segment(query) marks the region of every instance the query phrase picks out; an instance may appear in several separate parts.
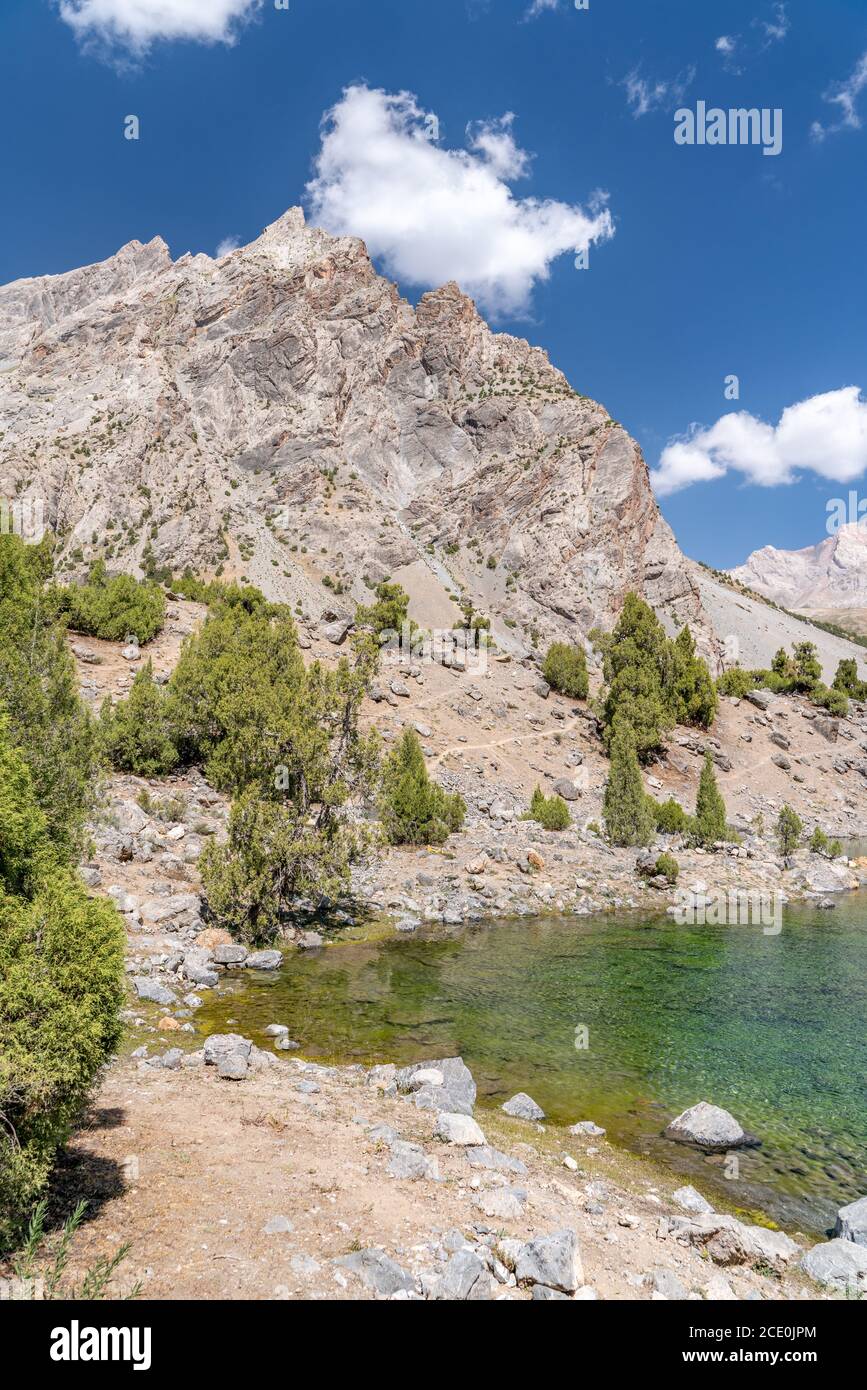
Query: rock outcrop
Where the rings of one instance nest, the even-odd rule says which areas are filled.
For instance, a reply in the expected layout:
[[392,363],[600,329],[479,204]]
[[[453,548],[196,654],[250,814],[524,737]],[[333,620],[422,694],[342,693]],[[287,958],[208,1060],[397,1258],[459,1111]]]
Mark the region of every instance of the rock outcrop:
[[374,270],[362,242],[309,228],[296,207],[269,226],[258,240],[217,260],[199,253],[172,260],[164,241],[132,242],[104,262],[59,275],[17,281],[0,289],[0,496],[44,503],[44,523],[58,534],[60,572],[80,574],[101,553],[113,567],[137,571],[147,566],[242,575],[316,620],[340,625],[377,580],[395,574],[453,617],[449,595],[459,587],[493,619],[497,640],[511,649],[612,622],[628,589],[641,591],[670,628],[689,620],[706,650],[713,642],[694,578],[654,500],[641,450],[601,406],[574,391],[543,351],[513,336],[492,333],[454,283],[423,295],[415,310]]
[[853,522],[842,526],[832,535],[815,545],[799,550],[782,550],[769,545],[753,552],[744,564],[730,571],[733,578],[767,598],[790,609],[843,609],[867,606],[867,525]]

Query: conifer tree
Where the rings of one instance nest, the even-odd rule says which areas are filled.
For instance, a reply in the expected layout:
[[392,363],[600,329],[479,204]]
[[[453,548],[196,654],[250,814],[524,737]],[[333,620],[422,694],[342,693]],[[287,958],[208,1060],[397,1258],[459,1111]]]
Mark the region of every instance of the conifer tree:
[[709,846],[720,840],[725,840],[727,833],[726,810],[724,801],[717,784],[711,753],[706,753],[698,790],[695,820],[695,837],[698,843],[704,846]]
[[611,745],[611,764],[604,800],[604,814],[609,840],[619,846],[641,846],[649,844],[653,838],[655,828],[653,811],[643,787],[632,727],[625,719],[618,719],[615,724]]

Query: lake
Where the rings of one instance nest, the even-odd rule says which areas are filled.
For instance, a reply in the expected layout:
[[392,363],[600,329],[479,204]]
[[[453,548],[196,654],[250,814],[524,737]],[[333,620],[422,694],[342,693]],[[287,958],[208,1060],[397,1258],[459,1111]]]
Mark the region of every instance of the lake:
[[[520,1089],[532,1094],[555,1125],[593,1118],[613,1142],[653,1157],[709,1193],[722,1193],[738,1208],[764,1211],[781,1225],[815,1234],[825,1232],[840,1205],[867,1192],[867,892],[840,897],[834,912],[803,906],[787,909],[781,935],[767,936],[752,926],[680,927],[664,916],[511,919],[463,929],[424,928],[412,936],[340,942],[320,952],[290,955],[279,973],[237,974],[196,1016],[198,1030],[241,1031],[253,1037],[270,1022],[286,1023],[306,1057],[369,1063],[461,1055],[476,1077],[481,1103],[498,1103]],[[660,1133],[669,1119],[702,1098],[724,1107],[763,1142],[760,1150],[740,1151],[738,1178],[726,1178],[723,1162],[666,1141]]]

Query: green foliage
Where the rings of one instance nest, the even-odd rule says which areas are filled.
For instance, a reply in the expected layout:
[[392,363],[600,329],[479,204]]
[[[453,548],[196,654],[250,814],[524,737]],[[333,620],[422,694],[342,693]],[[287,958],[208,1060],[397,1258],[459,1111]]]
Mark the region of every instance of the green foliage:
[[697,656],[694,638],[688,627],[684,625],[673,644],[673,715],[677,723],[709,728],[716,716],[718,701],[716,689],[705,661]]
[[723,695],[742,698],[756,687],[753,673],[737,666],[731,668],[718,678],[716,683],[718,692]]
[[562,642],[555,642],[549,646],[543,665],[542,671],[545,681],[555,690],[571,698],[583,700],[587,698],[589,686],[586,657],[583,647]]
[[560,831],[572,824],[568,806],[564,799],[557,795],[546,798],[540,786],[537,785],[532,796],[529,810],[523,818],[536,821],[545,829],[551,831]]
[[679,865],[677,860],[669,853],[663,853],[657,858],[655,866],[655,874],[665,877],[670,885],[674,885],[677,881],[679,874]]
[[717,784],[712,757],[708,751],[705,756],[704,766],[700,777],[693,830],[694,837],[697,843],[706,847],[727,838],[726,808]]
[[836,688],[829,688],[819,681],[812,689],[810,693],[811,702],[827,710],[835,717],[846,717],[849,707],[849,700],[847,695],[843,690]]
[[89,900],[76,874],[56,857],[24,758],[9,744],[7,724],[0,727],[0,1011],[0,1247],[12,1240],[19,1222],[47,1180],[56,1149],[63,1143],[99,1067],[106,1061],[119,1039],[119,1013],[123,996],[123,931],[119,915],[109,902]]
[[377,636],[388,631],[399,633],[408,621],[409,596],[398,582],[383,581],[377,585],[375,592],[376,602],[369,606],[358,606],[354,620],[359,627],[371,627]]
[[790,856],[799,845],[803,831],[803,824],[797,813],[789,805],[784,805],[779,814],[776,826],[777,839],[781,855],[785,857]]
[[466,811],[465,803],[457,793],[450,794],[429,779],[418,735],[413,730],[406,729],[400,742],[387,758],[383,769],[380,809],[383,833],[390,844],[441,844],[454,832],[462,827]]
[[666,733],[680,720],[708,728],[716,713],[717,695],[705,662],[695,654],[694,640],[686,627],[672,643],[650,607],[633,593],[628,593],[615,629],[609,636],[594,636],[602,652],[605,693],[598,706],[607,748],[611,747],[616,719],[626,719],[632,726],[639,760],[648,762],[662,749]]
[[669,798],[665,803],[657,803],[652,799],[652,810],[655,817],[656,829],[662,833],[671,834],[684,834],[689,828],[692,820],[681,805],[673,798]]
[[816,646],[811,642],[805,641],[795,644],[793,651],[793,676],[794,688],[799,691],[809,692],[822,678],[822,668],[818,658]]
[[[47,1199],[41,1199],[31,1212],[21,1247],[16,1253],[13,1265],[14,1275],[20,1279],[38,1279],[42,1282],[45,1301],[102,1301],[115,1272],[131,1250],[131,1242],[123,1242],[110,1257],[102,1256],[86,1272],[80,1286],[69,1286],[63,1282],[72,1251],[73,1240],[83,1220],[89,1203],[81,1199],[64,1222],[59,1238],[46,1263],[41,1254],[45,1240],[45,1219],[48,1208]],[[142,1284],[138,1282],[123,1296],[124,1302],[138,1298],[142,1291]]]
[[608,837],[612,844],[623,846],[638,846],[650,844],[654,833],[654,816],[643,788],[632,724],[619,718],[615,723],[611,747],[611,764],[604,797],[604,814]]
[[63,856],[78,854],[83,846],[85,820],[92,803],[94,781],[99,763],[94,724],[78,695],[74,665],[59,618],[60,605],[56,591],[46,586],[51,574],[51,558],[47,542],[30,547],[15,535],[0,534],[0,709],[8,715],[10,741],[20,749],[32,775],[35,796],[46,819],[48,835]]
[[364,852],[368,837],[350,824],[344,809],[348,800],[372,794],[378,767],[378,734],[361,734],[357,718],[377,660],[372,637],[355,639],[352,663],[344,656],[332,671],[317,662],[305,669],[292,619],[286,609],[221,605],[185,647],[169,686],[168,709],[174,742],[184,761],[203,761],[210,781],[238,798],[231,811],[227,844],[210,843],[200,863],[209,907],[216,922],[249,942],[273,938],[297,898],[330,899],[348,887],[350,864]]
[[838,857],[842,854],[842,846],[838,840],[831,841],[826,833],[817,825],[814,830],[809,842],[809,849],[813,852],[832,859]]
[[867,682],[861,681],[857,672],[857,661],[853,658],[840,660],[832,685],[832,689],[839,692],[850,698],[860,701],[867,700]]
[[104,560],[97,560],[91,568],[85,585],[70,585],[61,591],[61,603],[67,625],[75,631],[107,640],[121,640],[132,634],[142,643],[149,641],[162,629],[165,619],[165,598],[160,588],[148,581],[139,581],[126,573],[108,578]]
[[168,712],[168,700],[153,678],[151,662],[137,672],[127,698],[113,705],[110,697],[106,697],[100,712],[99,725],[100,745],[107,759],[115,769],[146,777],[164,776],[171,772],[178,762],[178,754],[173,742]]
[[199,863],[210,915],[216,924],[251,945],[267,942],[278,936],[298,899],[312,899],[316,904],[338,897],[348,886],[351,864],[361,855],[367,842],[364,832],[335,814],[304,815],[296,798],[277,801],[263,798],[254,785],[239,795],[231,807],[226,844],[209,841]]

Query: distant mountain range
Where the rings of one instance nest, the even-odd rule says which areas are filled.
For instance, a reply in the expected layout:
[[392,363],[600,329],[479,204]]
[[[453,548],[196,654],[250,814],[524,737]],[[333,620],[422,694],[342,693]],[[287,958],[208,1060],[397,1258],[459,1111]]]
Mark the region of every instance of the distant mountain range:
[[756,592],[789,609],[812,613],[867,608],[867,525],[852,523],[841,527],[832,535],[815,545],[798,550],[786,550],[766,546],[752,553],[744,564],[729,571],[733,578]]

